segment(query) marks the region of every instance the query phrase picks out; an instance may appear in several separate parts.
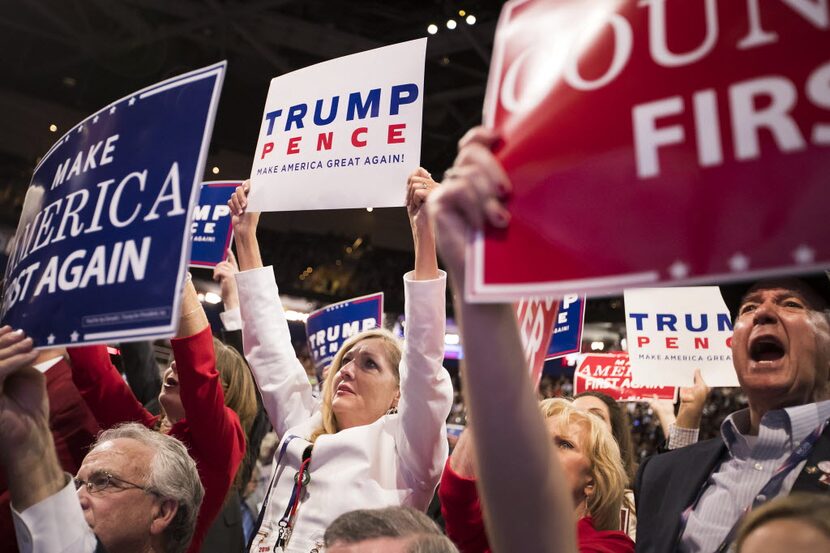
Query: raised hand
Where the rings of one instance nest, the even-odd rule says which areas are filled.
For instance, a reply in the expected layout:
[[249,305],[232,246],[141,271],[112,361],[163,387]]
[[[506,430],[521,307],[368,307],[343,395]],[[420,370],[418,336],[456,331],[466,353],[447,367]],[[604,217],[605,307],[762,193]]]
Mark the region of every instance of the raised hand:
[[702,377],[701,371],[697,369],[694,376],[694,385],[690,387],[681,387],[679,393],[680,405],[676,423],[678,427],[685,428],[699,428],[701,421],[704,406],[709,394],[710,389],[706,384]]
[[262,263],[256,236],[256,231],[259,219],[261,213],[248,211],[248,194],[250,190],[250,181],[246,180],[236,190],[228,202],[232,217],[232,223],[234,230],[234,238],[239,258],[239,269],[246,270],[261,267]]
[[0,331],[0,468],[4,468],[12,505],[20,512],[56,493],[66,485],[65,476],[59,464],[49,424],[49,409],[45,375],[32,366],[39,352],[33,350],[33,342],[21,331],[14,331],[8,326],[3,326]]
[[428,224],[428,218],[423,207],[426,200],[430,194],[439,184],[431,178],[431,174],[423,168],[420,167],[409,175],[407,183],[407,194],[405,203],[410,221],[414,232],[418,232],[423,227]]
[[408,176],[407,187],[406,207],[413,235],[415,256],[414,279],[419,280],[427,280],[437,278],[439,274],[434,232],[432,224],[424,207],[425,202],[437,185],[429,173],[424,168],[420,167]]
[[235,257],[231,249],[227,250],[228,255],[226,259],[215,266],[213,274],[213,280],[219,282],[222,300],[225,310],[233,309],[239,306],[239,303],[235,275],[240,271]]
[[232,216],[232,223],[235,234],[246,235],[255,234],[260,214],[259,212],[247,212],[248,200],[248,194],[250,190],[250,180],[245,180],[235,191],[228,202]]
[[16,448],[42,431],[48,432],[48,403],[45,386],[45,376],[31,366],[39,353],[33,350],[33,341],[21,331],[13,331],[8,325],[0,329],[0,455],[14,454]]

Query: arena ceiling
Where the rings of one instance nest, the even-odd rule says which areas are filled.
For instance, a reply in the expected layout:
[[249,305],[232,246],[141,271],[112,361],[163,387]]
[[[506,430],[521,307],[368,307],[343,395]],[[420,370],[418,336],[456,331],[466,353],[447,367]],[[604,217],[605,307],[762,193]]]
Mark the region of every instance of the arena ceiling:
[[[225,59],[229,64],[206,169],[220,167],[219,178],[243,178],[248,175],[269,81],[275,76],[325,60],[397,42],[428,36],[422,164],[438,175],[451,163],[457,140],[469,128],[479,122],[495,25],[502,2],[428,0],[424,1],[224,0],[0,0],[0,145],[0,157],[8,168],[0,178],[17,181],[24,187],[39,155],[66,129],[91,112],[128,93],[168,77]],[[273,229],[364,236],[379,246],[410,249],[409,227],[402,209],[383,209],[370,214],[360,210],[269,215],[263,223]],[[426,34],[430,23],[439,27],[435,36]],[[445,25],[450,18],[458,23],[453,31]],[[475,24],[466,24],[467,15],[475,16]]]

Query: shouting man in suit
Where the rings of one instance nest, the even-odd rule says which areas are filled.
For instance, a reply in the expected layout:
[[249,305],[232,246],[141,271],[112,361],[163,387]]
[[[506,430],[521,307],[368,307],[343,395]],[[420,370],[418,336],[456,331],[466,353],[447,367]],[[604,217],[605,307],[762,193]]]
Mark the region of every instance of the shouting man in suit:
[[744,513],[772,498],[797,490],[824,493],[830,492],[830,384],[830,282],[823,276],[815,279],[784,279],[764,281],[731,295],[724,294],[734,318],[733,361],[741,387],[748,398],[749,408],[730,414],[723,423],[720,437],[647,459],[640,468],[635,487],[638,521],[637,552],[705,552],[726,551],[733,538],[736,527]]

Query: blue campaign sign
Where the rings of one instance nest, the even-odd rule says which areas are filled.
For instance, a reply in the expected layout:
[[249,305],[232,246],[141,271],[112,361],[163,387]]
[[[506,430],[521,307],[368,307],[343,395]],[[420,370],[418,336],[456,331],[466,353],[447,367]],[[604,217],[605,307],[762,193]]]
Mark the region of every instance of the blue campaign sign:
[[198,206],[194,211],[191,225],[192,245],[190,265],[198,267],[213,267],[225,260],[233,233],[230,211],[227,203],[236,188],[241,185],[243,181],[211,181],[202,183]]
[[25,330],[39,348],[173,336],[178,321],[180,296],[190,252],[190,222],[197,198],[226,64],[222,62],[162,82],[131,94],[92,114],[58,140],[36,166],[27,195],[7,267],[2,308],[3,323]]
[[383,293],[376,293],[370,295],[362,296],[327,306],[310,314],[306,322],[309,350],[316,368],[320,370],[329,364],[342,345],[348,338],[365,330],[381,327],[383,308]]
[[580,353],[585,310],[585,295],[564,295],[559,305],[555,320],[553,333],[545,360],[557,359],[573,353]]

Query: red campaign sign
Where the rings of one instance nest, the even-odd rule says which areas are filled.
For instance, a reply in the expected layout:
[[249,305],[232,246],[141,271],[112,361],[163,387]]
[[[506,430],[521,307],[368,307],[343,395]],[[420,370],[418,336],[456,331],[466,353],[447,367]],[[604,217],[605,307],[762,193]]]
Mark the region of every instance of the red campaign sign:
[[505,4],[497,30],[484,111],[484,123],[500,131],[504,140],[497,154],[511,178],[515,191],[508,204],[513,216],[508,230],[487,229],[469,249],[468,294],[473,301],[513,301],[520,297],[555,296],[573,292],[616,293],[624,288],[662,282],[681,284],[742,279],[780,273],[814,272],[830,265],[830,235],[826,221],[830,167],[830,15],[827,3],[770,1],[562,0],[515,0]]
[[666,399],[674,401],[676,397],[676,387],[648,386],[632,386],[628,353],[618,353],[616,354],[606,354],[586,355],[574,375],[574,395],[587,391],[595,391],[604,393],[618,401],[644,401],[654,399]]
[[534,388],[538,386],[552,335],[558,309],[559,302],[551,299],[535,300],[523,299],[514,305],[526,361]]

